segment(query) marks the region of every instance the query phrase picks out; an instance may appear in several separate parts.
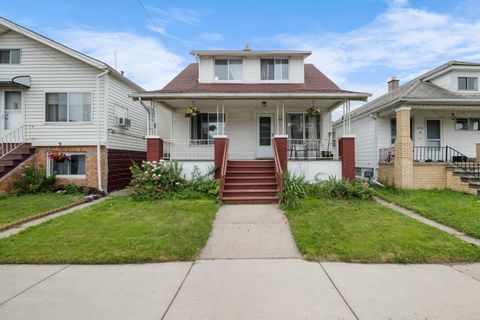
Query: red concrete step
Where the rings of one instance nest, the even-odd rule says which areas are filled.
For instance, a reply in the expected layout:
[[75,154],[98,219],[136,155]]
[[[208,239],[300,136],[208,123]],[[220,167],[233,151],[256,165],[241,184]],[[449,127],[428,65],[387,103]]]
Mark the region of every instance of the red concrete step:
[[277,183],[275,182],[227,182],[229,183],[225,183],[225,189],[231,190],[236,189],[236,190],[241,189],[239,190],[246,189],[258,189],[277,188]]
[[275,171],[273,170],[265,171],[267,170],[252,170],[242,171],[234,170],[236,171],[231,170],[227,170],[226,175],[226,177],[237,177],[241,176],[248,177],[275,177]]
[[275,164],[274,161],[241,161],[229,160],[227,164],[227,166],[232,166],[251,167],[274,167]]
[[225,196],[221,199],[224,203],[229,204],[276,204],[279,202],[279,198],[276,196],[254,197],[235,197],[231,196],[225,197]]
[[275,169],[273,166],[262,166],[258,167],[244,166],[234,165],[230,165],[228,166],[227,167],[227,172],[232,171],[249,171],[253,170],[258,171],[267,171],[271,172],[272,170],[274,173]]
[[232,190],[224,190],[223,194],[225,198],[226,197],[272,197],[277,196],[277,190],[275,189],[246,189],[242,190],[234,189]]
[[0,159],[0,166],[11,166],[15,165],[15,161],[18,159],[2,159],[4,158]]
[[226,183],[264,183],[271,182],[276,183],[276,180],[275,176],[265,176],[261,177],[257,176],[247,176],[243,175],[239,176],[228,176],[227,174],[226,179]]

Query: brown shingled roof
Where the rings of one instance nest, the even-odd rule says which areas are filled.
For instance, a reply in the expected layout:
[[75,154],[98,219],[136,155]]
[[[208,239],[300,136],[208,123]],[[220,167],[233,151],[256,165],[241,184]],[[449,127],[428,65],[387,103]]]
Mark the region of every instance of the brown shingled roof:
[[149,91],[152,93],[240,93],[277,93],[281,92],[306,93],[318,92],[325,93],[349,93],[353,91],[342,90],[319,70],[313,64],[304,64],[305,83],[200,83],[197,81],[198,77],[198,66],[195,62],[189,65],[161,90]]

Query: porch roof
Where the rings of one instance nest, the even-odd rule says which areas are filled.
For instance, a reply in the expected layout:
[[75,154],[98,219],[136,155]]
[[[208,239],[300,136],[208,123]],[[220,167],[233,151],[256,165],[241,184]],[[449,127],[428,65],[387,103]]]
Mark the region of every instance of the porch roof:
[[134,93],[130,95],[133,98],[149,100],[162,99],[183,99],[187,98],[202,99],[210,99],[214,98],[227,99],[252,98],[256,99],[260,98],[299,99],[345,99],[366,101],[370,94],[366,93],[343,90],[341,89],[312,64],[305,64],[304,69],[305,79],[305,83],[198,83],[198,64],[193,63],[188,66],[168,84],[163,89],[148,92]]

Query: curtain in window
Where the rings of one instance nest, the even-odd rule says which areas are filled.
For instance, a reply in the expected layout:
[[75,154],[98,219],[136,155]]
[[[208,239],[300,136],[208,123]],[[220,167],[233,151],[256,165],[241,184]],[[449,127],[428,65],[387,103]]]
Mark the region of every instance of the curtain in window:
[[305,139],[320,139],[320,115],[305,115]]
[[91,106],[91,93],[70,93],[69,102],[69,122],[90,122]]
[[200,139],[207,140],[213,140],[214,136],[219,134],[222,132],[220,128],[223,128],[224,124],[224,115],[220,113],[217,121],[217,113],[201,113],[195,117],[191,118],[191,136],[190,136],[192,140]]
[[241,80],[242,76],[242,60],[240,59],[230,59],[229,62],[229,80]]
[[21,92],[17,91],[6,91],[5,94],[5,110],[21,110]]
[[216,59],[215,62],[215,80],[228,80],[228,59]]
[[53,171],[54,171],[59,175],[86,175],[86,156],[79,154],[75,155],[71,155],[71,159],[60,163],[50,159],[51,163],[51,167]]
[[274,80],[275,72],[275,60],[273,59],[262,59],[261,62],[261,80]]
[[287,114],[287,133],[290,139],[303,139],[303,130],[304,132],[303,123],[303,114]]
[[63,121],[67,121],[67,101],[68,101],[66,93],[47,93],[46,98],[47,102],[46,111],[46,121],[51,121],[56,122]]

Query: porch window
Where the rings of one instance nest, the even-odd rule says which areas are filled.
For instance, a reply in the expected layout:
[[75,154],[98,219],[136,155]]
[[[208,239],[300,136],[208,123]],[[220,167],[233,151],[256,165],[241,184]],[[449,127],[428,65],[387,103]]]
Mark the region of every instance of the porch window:
[[91,113],[92,97],[91,93],[75,92],[69,93],[46,93],[46,122],[91,122]]
[[3,49],[1,50],[0,51],[0,63],[3,64],[19,64],[20,62],[20,49]]
[[261,80],[289,80],[289,59],[261,59]]
[[243,66],[242,59],[215,59],[215,80],[241,80],[243,72]]
[[467,130],[468,128],[468,119],[456,119],[455,130]]
[[56,173],[58,177],[75,178],[85,178],[86,172],[86,154],[77,153],[75,154],[71,154],[71,159],[60,163],[55,161],[54,159],[48,159],[49,162],[47,167],[50,174]]
[[478,131],[480,131],[480,119],[471,119],[471,130]]
[[287,113],[287,132],[289,139],[320,139],[320,115],[311,116],[307,114],[301,113]]
[[200,113],[195,117],[191,118],[190,126],[191,130],[190,138],[193,140],[206,140],[210,142],[208,143],[213,143],[213,138],[215,135],[224,134],[225,115],[221,113],[218,114],[218,120],[217,117],[217,113]]
[[478,78],[476,77],[458,77],[458,90],[465,91],[477,91],[478,89]]

